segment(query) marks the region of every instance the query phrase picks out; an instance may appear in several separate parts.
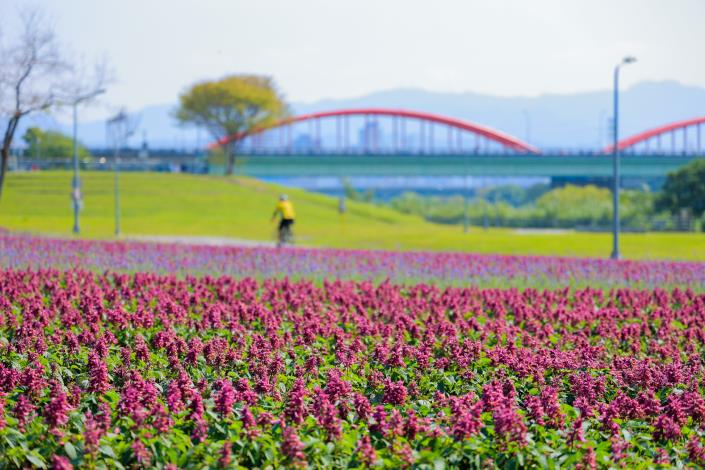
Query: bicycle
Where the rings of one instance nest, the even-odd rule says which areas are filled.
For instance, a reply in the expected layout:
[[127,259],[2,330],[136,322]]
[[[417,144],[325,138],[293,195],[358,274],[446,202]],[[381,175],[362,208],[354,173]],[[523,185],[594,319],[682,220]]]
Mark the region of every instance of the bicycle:
[[293,231],[292,229],[293,221],[282,220],[282,221],[279,225],[277,236],[277,247],[281,247],[294,244]]

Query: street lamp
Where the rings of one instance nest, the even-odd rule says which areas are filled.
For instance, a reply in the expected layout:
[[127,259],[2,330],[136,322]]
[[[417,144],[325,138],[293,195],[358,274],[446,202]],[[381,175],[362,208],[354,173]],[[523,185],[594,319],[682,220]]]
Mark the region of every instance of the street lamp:
[[619,215],[619,197],[620,183],[619,148],[618,144],[619,140],[619,71],[622,66],[636,62],[636,58],[632,56],[628,56],[623,58],[621,62],[617,64],[614,70],[614,92],[613,101],[614,105],[613,116],[613,145],[612,149],[613,155],[613,250],[610,258],[617,260],[620,258],[619,247],[620,220]]
[[115,116],[107,121],[106,126],[109,137],[112,139],[114,147],[114,166],[115,170],[114,181],[115,209],[115,236],[120,236],[120,198],[119,175],[120,158],[119,154],[121,146],[125,145],[128,139],[134,132],[136,124],[132,122],[124,110],[122,110]]
[[79,217],[81,194],[79,174],[77,130],[77,109],[78,105],[106,92],[106,89],[98,89],[98,90],[76,97],[70,103],[73,109],[73,168],[72,193],[74,220],[73,233],[77,234],[80,232]]

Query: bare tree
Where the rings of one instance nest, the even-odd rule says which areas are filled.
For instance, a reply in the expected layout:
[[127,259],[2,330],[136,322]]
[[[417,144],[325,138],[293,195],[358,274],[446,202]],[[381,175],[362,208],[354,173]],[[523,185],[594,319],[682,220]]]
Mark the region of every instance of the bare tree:
[[10,44],[0,44],[0,122],[5,126],[0,151],[0,195],[1,197],[13,139],[19,123],[23,117],[34,112],[43,111],[62,104],[73,104],[87,96],[94,96],[107,83],[108,77],[106,64],[99,64],[93,74],[87,74],[85,68],[74,66],[62,55],[52,26],[43,14],[38,10],[29,10],[20,14],[21,30]]

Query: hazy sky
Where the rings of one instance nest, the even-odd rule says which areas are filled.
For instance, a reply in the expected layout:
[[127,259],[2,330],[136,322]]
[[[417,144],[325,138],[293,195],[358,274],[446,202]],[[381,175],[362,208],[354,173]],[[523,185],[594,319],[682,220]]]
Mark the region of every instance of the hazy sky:
[[[395,87],[416,87],[440,91],[470,91],[503,95],[530,95],[610,88],[612,67],[625,54],[637,55],[639,62],[623,72],[623,85],[645,80],[673,79],[688,84],[705,86],[705,68],[702,64],[705,42],[705,1],[699,0],[294,0],[46,0],[30,3],[46,10],[54,22],[59,38],[73,51],[91,56],[107,54],[118,78],[104,101],[110,105],[137,109],[150,104],[174,103],[179,92],[193,82],[240,71],[273,75],[290,101],[311,101],[326,98],[343,98]],[[12,33],[17,10],[27,6],[28,1],[4,0],[0,3],[0,20],[6,41]]]

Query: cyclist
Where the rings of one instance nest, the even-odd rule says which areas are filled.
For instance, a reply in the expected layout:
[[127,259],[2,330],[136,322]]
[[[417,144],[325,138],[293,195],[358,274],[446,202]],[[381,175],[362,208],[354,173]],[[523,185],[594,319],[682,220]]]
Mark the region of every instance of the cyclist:
[[274,221],[279,214],[280,220],[278,230],[278,241],[277,245],[281,246],[290,241],[292,236],[292,228],[295,218],[295,211],[292,203],[285,194],[281,194],[272,216],[272,221]]

